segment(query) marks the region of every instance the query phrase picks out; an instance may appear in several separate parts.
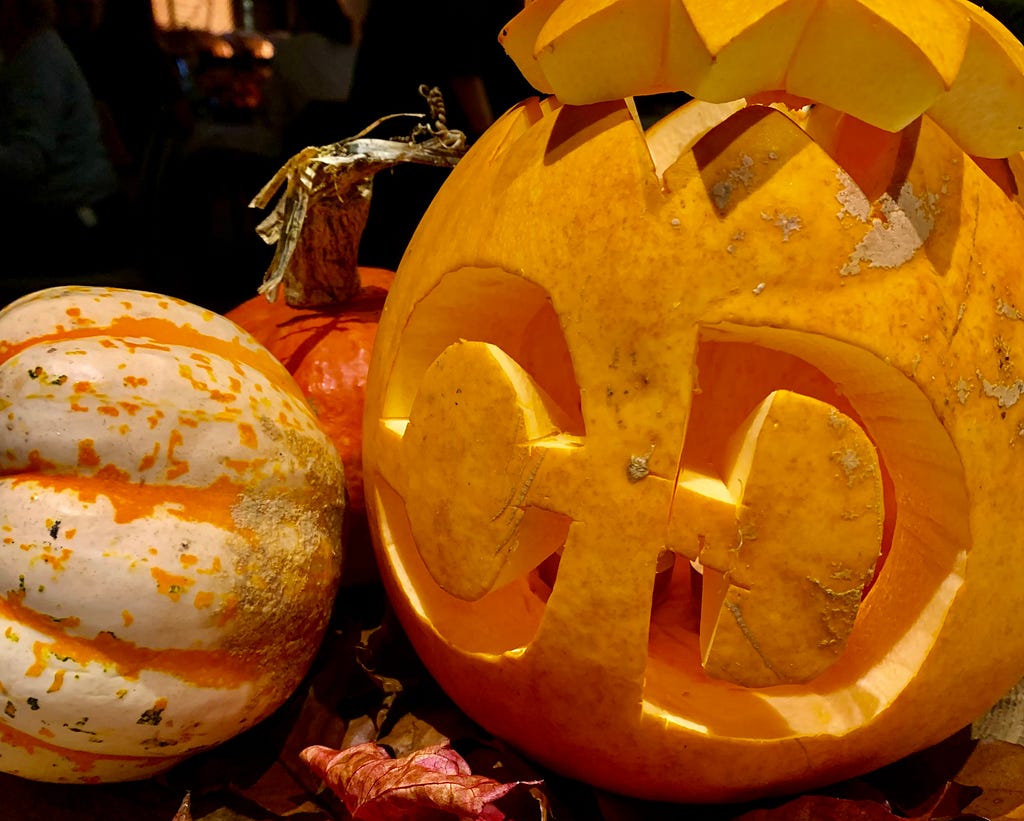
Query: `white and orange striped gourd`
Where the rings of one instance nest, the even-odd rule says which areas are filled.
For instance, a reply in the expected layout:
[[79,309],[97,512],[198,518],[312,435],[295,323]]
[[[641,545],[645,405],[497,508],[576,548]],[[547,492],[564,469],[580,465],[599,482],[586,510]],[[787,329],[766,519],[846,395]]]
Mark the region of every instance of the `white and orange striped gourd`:
[[342,463],[289,374],[266,350],[236,325],[208,310],[162,295],[109,288],[68,287],[39,291],[0,310],[0,735],[0,771],[53,782],[143,779],[256,724],[286,700],[307,670],[326,627],[339,578],[345,490]]

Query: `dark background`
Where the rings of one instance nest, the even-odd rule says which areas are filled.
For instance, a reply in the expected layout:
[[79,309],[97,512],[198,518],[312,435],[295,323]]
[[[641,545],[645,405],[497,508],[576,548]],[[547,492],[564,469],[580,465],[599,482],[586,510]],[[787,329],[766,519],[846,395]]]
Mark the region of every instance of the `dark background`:
[[[210,132],[243,134],[262,120],[264,91],[275,70],[266,47],[297,29],[305,0],[235,0],[235,20],[251,22],[252,28],[218,36],[199,31],[151,29],[151,36],[112,28],[90,48],[73,44],[102,105],[138,115],[122,125],[118,140],[129,145],[118,166],[124,182],[124,226],[98,263],[28,272],[7,269],[0,277],[0,304],[47,285],[71,282],[123,285],[160,291],[224,313],[255,294],[274,251],[257,236],[255,227],[265,214],[249,207],[250,200],[293,152],[306,145],[321,145],[355,134],[379,116],[401,110],[427,111],[416,89],[424,82],[444,89],[450,127],[466,131],[471,141],[480,136],[458,104],[448,81],[452,73],[481,75],[495,116],[533,92],[496,40],[502,25],[515,14],[522,0],[372,0],[355,64],[352,96],[347,104],[320,107],[294,122],[280,151],[256,150],[243,137],[227,143],[203,139]],[[419,217],[448,172],[419,166],[404,166],[377,176],[369,223],[360,248],[360,263],[395,269]],[[1020,38],[1024,35],[1024,0],[988,0],[982,4]],[[642,114],[654,116],[686,95],[637,100]],[[147,0],[106,0],[108,7],[135,8],[153,24]],[[408,134],[409,122],[400,123],[376,136]],[[57,0],[74,5],[88,0]]]

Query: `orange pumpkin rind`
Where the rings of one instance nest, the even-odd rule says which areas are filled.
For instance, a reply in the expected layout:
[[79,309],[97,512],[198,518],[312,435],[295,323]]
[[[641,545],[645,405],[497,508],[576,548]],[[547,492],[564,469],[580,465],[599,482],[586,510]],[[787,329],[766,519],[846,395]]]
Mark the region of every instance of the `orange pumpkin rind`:
[[[730,801],[818,786],[872,769],[949,735],[980,714],[1016,682],[1024,665],[1024,639],[1015,629],[1024,587],[1006,582],[1019,569],[1009,551],[1024,534],[1016,503],[1024,406],[1014,353],[1024,342],[1016,251],[1024,242],[1024,222],[1016,197],[926,115],[871,166],[843,168],[843,117],[807,120],[770,107],[692,103],[645,135],[626,100],[573,107],[550,97],[516,106],[471,148],[432,204],[406,253],[378,331],[368,387],[364,445],[367,501],[384,581],[406,631],[434,676],[469,716],[554,769],[613,790],[677,801]],[[876,451],[879,475],[867,496],[839,516],[870,511],[868,546],[882,554],[835,571],[865,591],[839,657],[807,681],[748,687],[712,676],[702,666],[700,609],[692,584],[706,549],[705,594],[715,598],[715,574],[728,571],[738,509],[723,490],[731,439],[756,404],[778,387],[815,398],[864,431]],[[526,573],[485,561],[488,542],[459,541],[436,523],[479,502],[484,521],[507,507],[546,517],[551,556]],[[526,420],[520,402],[542,402],[545,424],[492,442],[486,421],[457,424],[466,392],[489,419]],[[783,461],[769,473],[780,494],[799,499],[802,470],[787,471]],[[443,452],[414,445],[416,427],[446,436]],[[666,547],[677,556],[666,593],[655,590]],[[420,470],[431,472],[430,490],[409,491]],[[877,181],[870,197],[851,175]],[[491,553],[516,541],[503,537],[489,541]],[[434,365],[457,369],[439,381]],[[817,554],[827,570],[826,538]]]

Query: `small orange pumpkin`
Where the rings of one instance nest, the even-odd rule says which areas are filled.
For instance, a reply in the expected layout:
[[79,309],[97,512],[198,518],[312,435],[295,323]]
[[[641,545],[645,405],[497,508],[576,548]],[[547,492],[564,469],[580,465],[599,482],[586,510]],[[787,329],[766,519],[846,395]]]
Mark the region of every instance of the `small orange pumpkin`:
[[267,208],[283,188],[272,210],[256,230],[276,250],[258,294],[227,314],[248,330],[288,368],[316,410],[342,458],[348,482],[350,539],[345,583],[357,583],[376,576],[366,520],[362,478],[362,422],[367,371],[377,323],[395,274],[389,270],[358,266],[359,243],[369,214],[374,175],[405,161],[449,168],[464,151],[465,136],[444,126],[443,104],[436,89],[425,91],[434,125],[415,130],[408,140],[383,140],[367,136],[374,128],[327,146],[306,148],[288,160],[252,200],[252,207]]
[[0,680],[6,707],[0,719],[0,770],[48,782],[143,779],[254,725],[283,703],[304,676],[326,627],[340,575],[345,484],[341,461],[293,379],[274,357],[238,326],[210,311],[162,295],[110,288],[67,287],[45,290],[16,301],[0,311],[0,580]]
[[284,364],[316,411],[320,422],[331,438],[343,461],[348,488],[348,515],[352,530],[349,538],[359,543],[369,543],[362,483],[362,425],[366,380],[373,343],[384,302],[395,274],[383,269],[363,267],[358,272],[362,288],[343,302],[313,307],[292,307],[287,302],[282,288],[273,300],[257,295],[228,312],[226,316],[247,330]]
[[[513,108],[471,148],[435,199],[402,259],[374,347],[366,404],[364,459],[366,498],[383,577],[403,625],[432,674],[469,716],[553,769],[616,791],[676,801],[732,801],[814,787],[867,771],[944,738],[981,714],[1024,674],[1024,567],[1014,548],[1024,537],[1017,487],[1024,478],[1024,293],[1018,271],[1024,228],[1019,190],[1024,142],[1024,48],[982,11],[967,2],[754,2],[722,12],[721,5],[651,0],[533,0],[506,29],[506,48],[537,86],[556,95]],[[644,130],[628,95],[679,89],[704,97]],[[813,99],[810,111],[778,104],[794,95]]]

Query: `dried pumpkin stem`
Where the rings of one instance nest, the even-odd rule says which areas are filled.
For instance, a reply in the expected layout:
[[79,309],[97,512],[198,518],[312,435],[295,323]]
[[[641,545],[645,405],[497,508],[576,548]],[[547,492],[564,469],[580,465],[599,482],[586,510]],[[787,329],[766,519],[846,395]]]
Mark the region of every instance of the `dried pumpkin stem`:
[[[284,184],[285,188],[272,211],[257,227],[257,232],[266,243],[277,247],[260,289],[272,302],[283,284],[286,302],[293,307],[310,307],[342,302],[361,290],[358,268],[358,246],[369,213],[374,174],[405,162],[452,168],[467,149],[465,133],[447,127],[443,100],[438,89],[420,86],[420,93],[428,100],[430,114],[399,113],[379,119],[358,134],[326,146],[305,148],[289,159],[252,200],[249,207],[266,208]],[[408,136],[384,139],[367,136],[382,124],[399,116],[429,120],[416,125]]]

